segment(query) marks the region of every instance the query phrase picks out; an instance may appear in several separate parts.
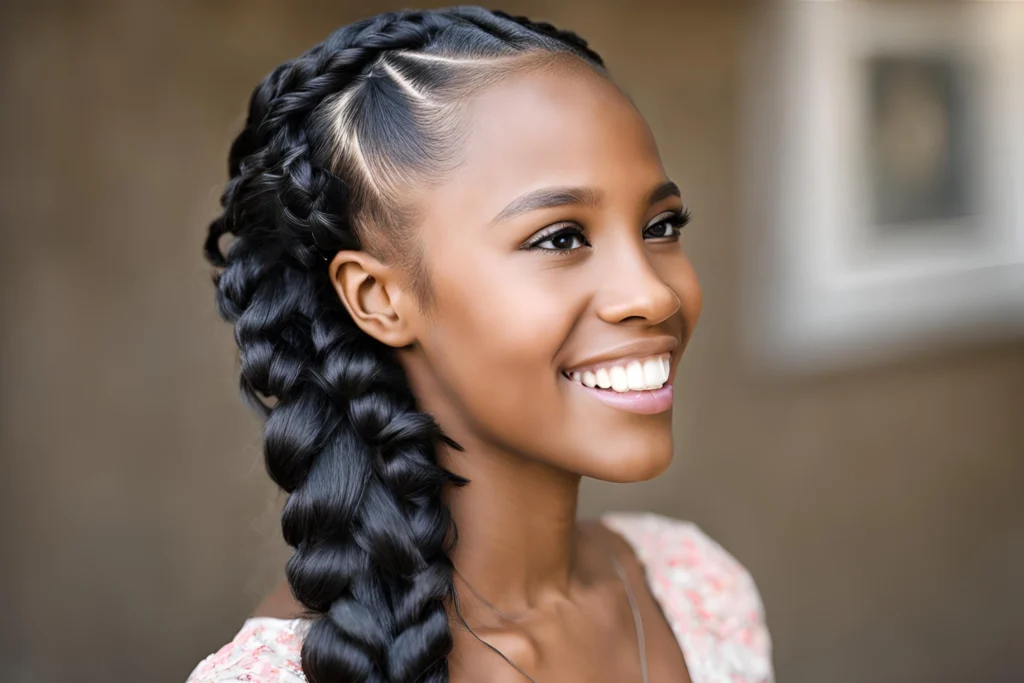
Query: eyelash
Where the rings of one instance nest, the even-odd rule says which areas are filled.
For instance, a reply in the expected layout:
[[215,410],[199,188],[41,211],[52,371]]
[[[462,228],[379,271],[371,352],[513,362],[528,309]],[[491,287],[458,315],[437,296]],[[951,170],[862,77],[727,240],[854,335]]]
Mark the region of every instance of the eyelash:
[[[570,226],[566,225],[561,227],[553,227],[546,230],[524,245],[522,249],[560,253],[567,253],[583,247],[592,246],[586,239],[583,229],[578,226]],[[672,228],[672,235],[652,238],[663,241],[674,241],[679,238],[681,229],[690,222],[691,214],[687,208],[680,212],[673,212],[658,222],[644,228],[644,235],[653,228],[667,224]],[[584,243],[580,246],[569,248],[543,248],[538,246],[562,236],[576,236]]]

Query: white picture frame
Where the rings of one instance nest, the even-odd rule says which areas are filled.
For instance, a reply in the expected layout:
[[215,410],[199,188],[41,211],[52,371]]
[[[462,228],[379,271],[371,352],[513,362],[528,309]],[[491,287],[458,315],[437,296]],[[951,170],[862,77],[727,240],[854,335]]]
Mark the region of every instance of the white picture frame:
[[[741,328],[744,354],[762,367],[793,372],[811,372],[876,363],[952,345],[1024,336],[1024,3],[872,3],[838,1],[777,3],[754,27],[745,72],[741,121]],[[914,229],[880,226],[869,207],[879,206],[867,160],[875,129],[868,81],[877,66],[915,62],[960,65],[966,70],[970,114],[967,118],[971,165],[959,178],[971,200],[969,211],[913,222]]]

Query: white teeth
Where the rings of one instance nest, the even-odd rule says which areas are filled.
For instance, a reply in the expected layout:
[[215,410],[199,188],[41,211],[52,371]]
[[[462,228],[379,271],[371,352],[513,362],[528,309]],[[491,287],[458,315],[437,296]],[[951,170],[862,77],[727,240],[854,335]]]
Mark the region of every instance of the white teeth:
[[631,391],[653,390],[663,387],[668,380],[671,370],[670,354],[643,359],[633,360],[623,364],[601,367],[594,370],[574,371],[565,375],[573,381],[578,382],[589,388],[609,389],[620,393]]
[[664,365],[659,358],[655,360],[646,360],[643,364],[643,377],[646,390],[657,388],[663,384],[665,379],[664,374]]
[[645,389],[645,384],[643,371],[643,367],[639,361],[631,361],[626,367],[628,386],[630,390],[638,391]]
[[621,393],[626,391],[629,389],[626,370],[620,366],[614,366],[609,370],[610,374],[611,386],[614,391]]

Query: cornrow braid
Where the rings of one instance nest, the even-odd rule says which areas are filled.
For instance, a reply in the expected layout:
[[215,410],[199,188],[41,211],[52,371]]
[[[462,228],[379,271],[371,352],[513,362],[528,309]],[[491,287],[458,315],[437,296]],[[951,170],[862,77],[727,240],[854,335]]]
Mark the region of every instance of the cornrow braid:
[[514,16],[499,10],[492,10],[493,15],[511,21],[530,30],[550,37],[567,45],[571,45],[584,55],[593,63],[601,67],[605,66],[602,57],[590,48],[588,42],[573,32],[559,29],[547,22],[535,22],[524,16]]
[[[457,449],[430,416],[421,412],[394,351],[363,332],[349,316],[331,284],[325,260],[339,251],[390,245],[402,253],[408,220],[398,192],[401,184],[438,176],[453,162],[448,151],[458,136],[458,101],[503,77],[526,54],[565,53],[601,71],[603,62],[576,34],[477,7],[386,13],[342,27],[301,56],[277,67],[252,91],[246,124],[231,146],[221,214],[211,222],[203,251],[215,268],[216,304],[222,317],[233,324],[240,355],[240,393],[264,417],[264,454],[269,476],[289,494],[282,513],[283,538],[295,549],[286,570],[293,593],[312,619],[303,641],[302,668],[310,683],[441,683],[448,680],[447,656],[452,646],[447,610],[454,596],[450,550],[456,533],[441,494],[445,486],[467,483],[438,464],[435,451],[441,443]],[[219,243],[226,234],[234,237],[225,252]]]

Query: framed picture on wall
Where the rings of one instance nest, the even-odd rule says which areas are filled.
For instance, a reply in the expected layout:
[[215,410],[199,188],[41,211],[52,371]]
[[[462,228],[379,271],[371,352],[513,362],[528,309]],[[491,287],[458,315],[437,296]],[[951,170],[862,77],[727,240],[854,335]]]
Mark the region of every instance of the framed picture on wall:
[[744,347],[752,359],[773,368],[799,372],[857,366],[967,342],[1024,335],[1024,6],[1014,3],[867,3],[840,1],[782,3],[754,31],[746,70],[741,141],[743,254],[742,324]]
[[882,51],[863,59],[861,85],[865,109],[863,140],[866,154],[861,171],[869,181],[869,222],[878,240],[893,232],[942,229],[950,223],[979,213],[972,181],[979,170],[976,166],[978,151],[974,143],[980,138],[977,116],[980,99],[972,85],[976,77],[967,59],[952,51],[913,54]]

